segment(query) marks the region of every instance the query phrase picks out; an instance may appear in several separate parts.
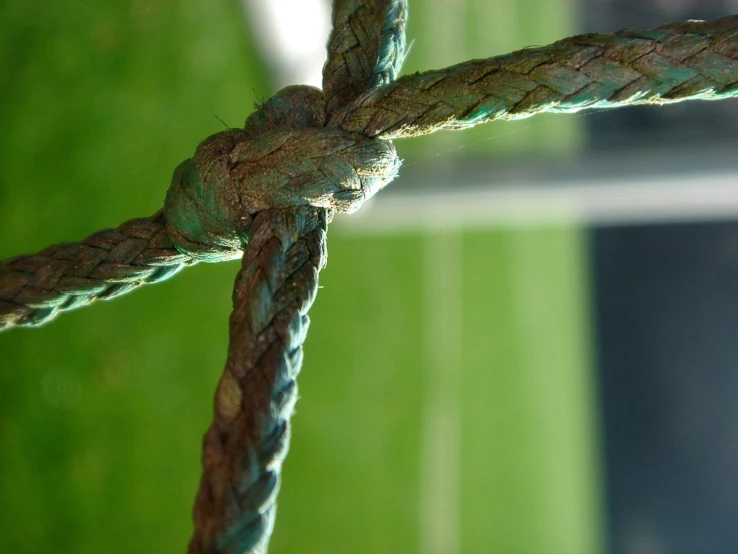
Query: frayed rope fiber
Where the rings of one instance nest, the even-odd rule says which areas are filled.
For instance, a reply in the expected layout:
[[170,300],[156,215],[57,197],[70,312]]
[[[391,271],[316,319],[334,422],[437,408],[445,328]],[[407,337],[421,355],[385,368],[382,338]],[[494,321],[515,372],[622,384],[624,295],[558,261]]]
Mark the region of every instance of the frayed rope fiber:
[[243,258],[234,289],[227,362],[215,395],[213,421],[203,441],[203,472],[194,508],[194,529],[189,554],[265,554],[274,524],[281,468],[289,447],[289,420],[295,404],[309,309],[316,296],[319,272],[326,264],[326,228],[335,212],[352,213],[396,177],[401,163],[390,139],[422,135],[442,129],[461,129],[496,119],[516,119],[548,111],[561,112],[649,103],[660,104],[692,99],[714,100],[738,95],[738,15],[710,22],[685,21],[650,30],[576,36],[544,47],[397,78],[406,52],[406,0],[334,0],[333,23],[323,75],[324,91],[306,86],[286,87],[248,116],[243,129],[230,129],[209,137],[174,172],[163,211],[150,218],[132,220],[113,230],[100,231],[80,242],[52,246],[39,253],[0,261],[0,329],[45,324],[60,312],[121,295],[141,285],[162,281],[190,264]]

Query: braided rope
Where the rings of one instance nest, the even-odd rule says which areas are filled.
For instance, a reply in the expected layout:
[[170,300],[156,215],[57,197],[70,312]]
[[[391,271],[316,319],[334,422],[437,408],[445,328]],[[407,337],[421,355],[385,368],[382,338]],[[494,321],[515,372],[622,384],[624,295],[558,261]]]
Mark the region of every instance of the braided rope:
[[[405,49],[404,26],[407,13],[406,1],[377,0],[363,5],[357,0],[335,1],[335,23],[326,64],[324,97],[331,101],[328,91],[351,87],[341,98],[348,98],[362,88],[376,86],[335,112],[328,125],[365,136],[387,139],[425,134],[441,129],[460,129],[495,119],[517,119],[546,111],[571,112],[586,108],[605,108],[647,103],[659,104],[690,99],[716,99],[738,95],[738,15],[709,22],[690,21],[675,23],[648,31],[626,31],[603,35],[584,35],[563,40],[547,47],[526,49],[505,56],[463,63],[446,69],[405,76],[386,84],[399,70]],[[147,230],[146,220],[134,220],[100,238],[97,234],[76,245],[56,245],[39,254],[0,261],[0,330],[21,325],[31,326],[46,323],[62,311],[89,304],[96,299],[117,297],[141,284],[162,281],[193,261],[176,252],[166,235]],[[275,105],[268,103],[246,122],[246,135],[253,136],[278,123],[286,112],[305,112],[291,128],[305,128],[319,124],[325,109],[315,90],[290,88]],[[147,260],[147,248],[136,254],[142,239],[151,241],[152,258]],[[240,243],[226,256],[213,255],[213,259],[227,259],[240,250]],[[114,251],[110,260],[102,250]],[[237,229],[243,237],[246,229]]]
[[273,526],[281,465],[286,455],[289,441],[289,420],[297,397],[296,378],[302,363],[302,348],[309,322],[307,313],[317,293],[318,273],[325,266],[327,215],[325,210],[307,207],[285,210],[266,210],[256,216],[252,234],[234,289],[234,307],[230,320],[230,340],[227,363],[216,393],[213,423],[205,436],[203,448],[203,474],[194,510],[195,532],[189,547],[190,554],[264,552]]
[[0,331],[15,326],[37,326],[48,322],[62,312],[87,305],[97,300],[107,300],[123,295],[144,284],[157,283],[167,279],[195,261],[175,249],[165,227],[163,213],[159,212],[152,217],[130,220],[113,229],[99,231],[77,243],[63,243],[50,246],[36,254],[20,256],[0,261]]
[[442,129],[461,129],[497,119],[520,119],[544,112],[575,112],[587,108],[612,108],[629,105],[670,103],[693,99],[710,100],[736,96],[738,92],[738,15],[712,21],[684,21],[663,26],[654,30],[622,31],[612,34],[591,34],[571,37],[545,47],[524,49],[504,56],[466,62],[440,70],[404,76],[387,86],[370,90],[334,115],[328,126],[385,139],[423,135]]
[[175,171],[163,213],[97,233],[79,243],[52,246],[38,254],[0,261],[0,329],[45,323],[61,311],[120,295],[142,284],[161,281],[197,260],[218,261],[245,255],[235,286],[228,358],[216,395],[213,421],[203,444],[203,474],[194,510],[195,529],[189,553],[265,553],[273,524],[280,471],[289,443],[289,420],[296,398],[296,376],[300,369],[309,310],[317,291],[317,275],[326,262],[325,230],[333,210],[352,212],[395,176],[400,163],[389,139],[468,127],[495,119],[517,119],[545,111],[571,112],[583,109],[730,97],[738,93],[738,16],[710,22],[680,22],[648,31],[624,31],[608,35],[585,35],[499,57],[462,63],[446,69],[396,78],[405,54],[406,0],[334,0],[334,23],[324,75],[324,92],[308,87],[286,87],[249,117],[243,130],[234,129],[208,137]]
[[323,70],[323,85],[326,112],[329,116],[367,90],[388,84],[396,78],[404,61],[406,48],[405,27],[408,11],[407,0],[336,0],[333,4],[332,18],[333,28],[328,44],[328,57]]

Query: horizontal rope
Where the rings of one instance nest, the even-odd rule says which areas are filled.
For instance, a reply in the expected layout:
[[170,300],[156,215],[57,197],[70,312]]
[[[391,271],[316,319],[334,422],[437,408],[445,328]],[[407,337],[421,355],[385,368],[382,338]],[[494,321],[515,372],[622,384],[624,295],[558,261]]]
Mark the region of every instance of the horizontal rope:
[[369,91],[335,114],[328,125],[374,137],[388,139],[428,134],[441,129],[461,129],[497,119],[520,119],[544,112],[575,112],[588,108],[600,109],[643,104],[663,104],[695,99],[710,101],[738,95],[738,15],[707,22],[689,21],[675,23],[652,30],[622,31],[612,34],[591,34],[571,37],[545,47],[524,49],[507,55],[462,63],[448,68],[400,77],[390,85]]
[[130,220],[113,229],[99,231],[77,243],[62,243],[51,246],[36,254],[20,256],[0,261],[0,330],[18,326],[36,326],[49,322],[61,312],[88,305],[97,300],[108,300],[125,294],[142,285],[157,283],[167,279],[195,261],[176,250],[166,230],[163,213],[159,212],[152,217]]
[[203,473],[194,510],[195,531],[189,547],[190,554],[264,554],[274,521],[281,466],[288,450],[290,430],[289,422],[297,397],[296,377],[302,365],[302,347],[309,323],[307,313],[317,293],[319,271],[326,265],[326,210],[309,207],[301,207],[287,210],[267,210],[255,216],[252,236],[242,261],[242,268],[236,279],[227,363],[216,392],[213,422],[203,442]]

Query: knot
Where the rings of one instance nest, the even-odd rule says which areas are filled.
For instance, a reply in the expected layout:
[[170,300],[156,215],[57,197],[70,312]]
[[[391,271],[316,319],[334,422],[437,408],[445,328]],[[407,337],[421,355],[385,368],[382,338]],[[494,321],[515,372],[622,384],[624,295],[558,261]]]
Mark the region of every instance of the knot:
[[165,203],[168,230],[178,250],[203,261],[216,262],[240,257],[250,233],[253,216],[262,210],[308,205],[351,214],[397,175],[400,162],[392,142],[321,126],[324,118],[320,90],[302,86],[291,86],[279,92],[247,119],[244,129],[231,129],[208,137],[197,148],[194,156],[180,164],[175,170]]

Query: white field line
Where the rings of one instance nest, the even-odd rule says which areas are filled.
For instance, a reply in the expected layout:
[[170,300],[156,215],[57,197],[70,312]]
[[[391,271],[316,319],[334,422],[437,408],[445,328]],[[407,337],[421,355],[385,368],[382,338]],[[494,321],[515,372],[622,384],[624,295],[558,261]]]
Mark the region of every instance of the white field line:
[[419,553],[424,554],[461,554],[461,493],[460,489],[461,453],[461,397],[462,261],[462,246],[460,233],[443,234],[431,232],[424,238],[425,261],[423,351],[423,362],[425,371],[419,469]]
[[[356,215],[336,218],[343,231],[354,233],[391,233],[421,229],[509,227],[577,222],[596,226],[695,221],[724,220],[738,218],[738,173],[726,172],[691,176],[635,179],[625,182],[617,180],[604,180],[597,183],[566,185],[519,184],[511,188],[485,191],[479,189],[454,192],[378,195]],[[449,190],[455,185],[449,182]]]

